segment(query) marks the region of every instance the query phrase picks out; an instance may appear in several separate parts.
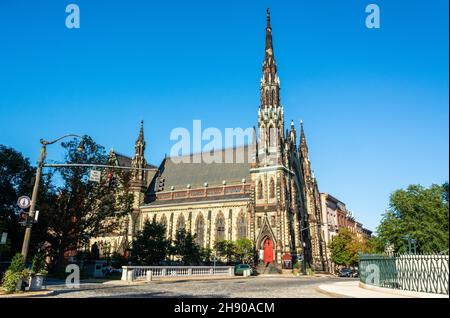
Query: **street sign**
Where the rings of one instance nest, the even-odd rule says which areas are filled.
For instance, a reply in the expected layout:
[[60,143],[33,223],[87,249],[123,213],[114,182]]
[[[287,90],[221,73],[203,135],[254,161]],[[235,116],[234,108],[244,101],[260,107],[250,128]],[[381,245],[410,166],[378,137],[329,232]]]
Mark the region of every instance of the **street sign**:
[[27,209],[31,204],[31,199],[27,196],[22,196],[18,198],[17,205],[22,209]]
[[7,236],[8,234],[7,232],[3,232],[1,237],[0,244],[1,245],[5,245],[7,240]]
[[101,171],[97,170],[91,170],[90,173],[89,181],[94,182],[95,182],[99,183],[101,178]]

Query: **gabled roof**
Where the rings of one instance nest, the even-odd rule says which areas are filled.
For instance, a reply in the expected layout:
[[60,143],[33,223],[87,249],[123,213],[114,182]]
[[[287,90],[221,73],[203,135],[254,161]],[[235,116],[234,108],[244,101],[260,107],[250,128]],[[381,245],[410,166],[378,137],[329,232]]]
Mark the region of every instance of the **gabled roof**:
[[[122,167],[131,167],[131,164],[132,158],[128,156],[124,155],[114,151],[114,155],[116,156],[117,160],[117,164]],[[148,163],[146,168],[152,169],[156,169],[157,167],[153,165],[149,164]]]
[[[174,187],[174,190],[186,189],[187,185],[191,185],[191,188],[203,187],[206,182],[210,186],[217,186],[222,185],[225,180],[227,184],[240,183],[245,178],[247,182],[251,181],[250,171],[252,158],[251,148],[247,146],[238,147],[219,150],[215,155],[222,157],[222,163],[211,163],[205,162],[205,156],[212,154],[204,153],[192,154],[185,156],[165,158],[160,167],[160,180],[164,180],[164,190],[167,191]],[[233,157],[232,163],[225,163],[225,154],[231,153]],[[236,163],[237,153],[243,153],[243,159],[241,163]]]

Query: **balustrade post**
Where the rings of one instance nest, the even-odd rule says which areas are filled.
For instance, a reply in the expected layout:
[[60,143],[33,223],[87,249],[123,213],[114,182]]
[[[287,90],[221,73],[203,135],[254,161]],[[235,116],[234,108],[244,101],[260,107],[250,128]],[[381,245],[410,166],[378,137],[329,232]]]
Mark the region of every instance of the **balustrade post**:
[[148,270],[146,274],[147,282],[148,282],[152,281],[152,277],[153,275],[152,270]]
[[188,271],[188,276],[192,276],[192,268],[189,268]]
[[213,276],[214,274],[214,270],[212,267],[210,270],[210,275]]
[[128,270],[127,275],[127,280],[128,282],[132,282],[134,279],[134,269],[130,269],[132,270]]
[[167,270],[168,269],[164,268],[162,270],[162,275],[164,278],[167,274]]
[[128,273],[128,268],[127,266],[123,266],[122,269],[122,275],[121,279],[122,281],[126,281],[128,276],[127,277]]

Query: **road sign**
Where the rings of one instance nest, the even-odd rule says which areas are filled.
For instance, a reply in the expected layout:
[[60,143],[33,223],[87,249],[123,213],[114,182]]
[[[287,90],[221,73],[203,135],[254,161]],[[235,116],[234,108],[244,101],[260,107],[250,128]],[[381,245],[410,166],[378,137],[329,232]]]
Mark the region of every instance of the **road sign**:
[[22,196],[18,198],[17,205],[22,209],[27,209],[31,204],[31,199],[27,196]]
[[5,245],[7,240],[7,236],[8,234],[7,232],[3,232],[1,237],[0,244],[1,245]]
[[101,171],[97,170],[91,170],[90,173],[89,181],[94,182],[98,182],[96,183],[100,182],[101,176]]

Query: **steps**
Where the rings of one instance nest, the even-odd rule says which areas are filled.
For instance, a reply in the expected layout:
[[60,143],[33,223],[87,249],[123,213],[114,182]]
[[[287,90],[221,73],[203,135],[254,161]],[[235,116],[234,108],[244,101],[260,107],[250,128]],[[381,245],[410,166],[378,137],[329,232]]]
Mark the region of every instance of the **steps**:
[[271,274],[281,274],[284,272],[272,263],[271,263],[266,266],[259,266],[258,265],[257,270],[260,275]]

